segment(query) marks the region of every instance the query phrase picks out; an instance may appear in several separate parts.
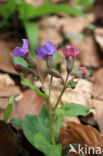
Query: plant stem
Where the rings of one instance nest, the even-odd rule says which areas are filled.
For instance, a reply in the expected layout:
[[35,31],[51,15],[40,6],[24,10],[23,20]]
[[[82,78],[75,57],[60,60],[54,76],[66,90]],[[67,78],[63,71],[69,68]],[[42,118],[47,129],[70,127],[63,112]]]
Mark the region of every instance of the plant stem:
[[49,115],[50,125],[51,137],[52,144],[55,145],[55,138],[53,124],[53,117],[51,113],[50,102],[50,98],[48,101],[48,107]]
[[52,74],[51,76],[49,88],[49,96],[50,98],[51,88],[53,78]]
[[51,138],[52,144],[56,145],[55,144],[55,138],[53,124],[53,117],[51,111],[50,102],[50,98],[51,88],[53,77],[54,76],[51,76],[49,88],[49,95],[48,106],[49,116],[50,124]]
[[44,91],[46,94],[46,91],[43,80],[42,79],[38,70],[38,69],[37,67],[37,72],[41,83]]
[[62,96],[64,93],[67,87],[67,83],[69,74],[67,72],[67,76],[65,81],[64,84],[63,88],[57,100],[56,104],[54,108],[54,112],[55,112],[62,97]]

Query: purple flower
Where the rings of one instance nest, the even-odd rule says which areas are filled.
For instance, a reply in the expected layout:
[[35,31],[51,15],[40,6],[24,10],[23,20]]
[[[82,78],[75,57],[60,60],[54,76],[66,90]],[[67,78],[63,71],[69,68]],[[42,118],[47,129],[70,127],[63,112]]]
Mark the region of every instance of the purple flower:
[[46,59],[47,56],[52,56],[58,47],[59,46],[53,47],[53,43],[51,41],[47,41],[48,42],[45,42],[44,46],[45,47],[37,46],[36,50],[38,54],[37,56],[42,59]]
[[25,57],[27,55],[28,51],[28,42],[30,42],[26,39],[22,39],[23,42],[22,47],[17,47],[13,50],[13,54],[9,54],[12,56],[21,57]]

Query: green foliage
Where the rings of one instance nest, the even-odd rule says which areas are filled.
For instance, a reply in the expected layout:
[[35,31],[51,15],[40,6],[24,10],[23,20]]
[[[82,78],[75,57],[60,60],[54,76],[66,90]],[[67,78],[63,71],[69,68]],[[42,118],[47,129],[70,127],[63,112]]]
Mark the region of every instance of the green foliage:
[[[65,13],[76,16],[83,16],[84,18],[84,14],[79,10],[68,5],[62,4],[55,4],[54,6],[52,3],[51,5],[49,0],[45,0],[43,5],[36,7],[33,6],[27,3],[21,1],[15,0],[10,0],[10,1],[6,3],[2,6],[0,8],[0,12],[3,17],[7,20],[11,18],[15,18],[16,13],[18,12],[18,16],[20,20],[21,18],[21,23],[23,24],[25,31],[30,42],[31,53],[33,57],[34,56],[33,51],[35,48],[37,44],[38,40],[38,27],[36,23],[34,22],[30,22],[30,19],[34,19],[40,17],[44,15],[48,15],[54,13]],[[2,26],[6,23],[2,23],[2,25],[0,26]]]
[[58,116],[71,116],[69,117],[77,116],[81,115],[86,116],[91,108],[78,104],[72,103],[68,103],[70,104],[64,104],[62,107],[58,108],[57,107],[56,114]]
[[13,59],[13,63],[16,64],[18,64],[24,66],[24,67],[28,67],[29,65],[27,61],[20,57],[15,57],[14,55]]
[[34,50],[35,49],[38,42],[38,25],[36,23],[32,22],[29,22],[27,21],[23,23],[24,25],[25,30],[28,38],[29,40],[30,47],[31,51],[31,55],[34,56],[35,55]]
[[79,0],[77,4],[78,6],[83,7],[85,7],[83,8],[87,11],[90,10],[90,9],[93,5],[95,1],[96,0]]
[[47,155],[45,156],[61,156],[61,147],[62,149],[61,144],[53,145],[52,145],[48,142],[47,141],[41,134],[37,134],[34,138],[34,144],[33,144],[36,148],[40,150],[44,153]]
[[13,95],[11,96],[10,96],[8,105],[4,113],[3,118],[4,121],[7,122],[11,115],[13,110],[14,100],[14,95]]
[[49,96],[44,93],[40,91],[40,89],[36,86],[32,84],[32,81],[24,78],[22,78],[21,83],[26,86],[32,89],[33,90],[39,95],[46,99],[50,98],[48,97]]
[[48,156],[61,156],[61,146],[60,144],[56,145],[51,145],[50,130],[49,120],[48,111],[45,106],[44,106],[39,116],[28,115],[24,118],[22,122],[22,126],[24,134],[30,143],[38,149],[44,153]]
[[64,121],[63,116],[54,116],[53,121],[53,125],[54,127],[55,139],[57,143],[59,140],[59,132],[61,127],[63,127],[64,123]]
[[18,118],[13,118],[15,119],[11,119],[10,121],[13,125],[17,127],[22,128],[22,121]]
[[10,0],[10,1],[6,3],[0,7],[0,12],[3,16],[3,17],[7,19],[11,16],[16,12],[16,4],[14,0]]

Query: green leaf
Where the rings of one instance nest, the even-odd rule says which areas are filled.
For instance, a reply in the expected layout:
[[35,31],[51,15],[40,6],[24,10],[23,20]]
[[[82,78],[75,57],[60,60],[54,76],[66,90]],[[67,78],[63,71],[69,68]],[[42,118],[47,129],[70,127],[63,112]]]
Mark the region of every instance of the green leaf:
[[35,13],[35,7],[27,3],[23,2],[22,3],[21,2],[19,6],[18,4],[19,17],[24,21],[26,21],[26,20],[34,17],[35,16],[34,11]]
[[84,18],[84,14],[80,11],[79,10],[68,5],[63,4],[59,4],[51,5],[53,4],[48,4],[46,5],[42,5],[36,8],[35,7],[34,13],[34,17],[39,17],[43,15],[54,13],[65,13],[76,16],[83,16]]
[[12,124],[17,127],[22,128],[22,120],[19,119],[19,118],[15,118],[10,120],[11,124]]
[[88,11],[93,5],[95,1],[96,0],[79,0],[78,5],[83,6],[84,6],[85,10]]
[[13,110],[14,100],[14,95],[13,95],[11,96],[10,96],[8,105],[4,113],[3,118],[4,121],[7,122],[11,115]]
[[21,81],[22,84],[32,89],[33,90],[39,95],[46,99],[50,98],[48,97],[49,96],[44,93],[40,91],[40,89],[36,86],[32,84],[32,81],[24,78],[22,78]]
[[54,53],[53,57],[53,61],[55,65],[56,64],[59,63],[61,59],[61,55],[57,53]]
[[14,55],[13,60],[14,64],[19,64],[25,67],[28,67],[29,65],[27,61],[20,57],[15,57]]
[[7,18],[11,17],[11,15],[15,13],[16,9],[16,4],[14,0],[10,0],[12,1],[6,3],[0,7],[0,13],[4,16],[2,17]]
[[56,115],[67,116],[74,117],[72,116],[77,116],[81,115],[86,116],[91,108],[78,104],[72,103],[68,103],[70,104],[64,104],[61,108],[57,108],[56,113]]
[[62,152],[61,144],[56,145],[52,145],[41,135],[43,134],[38,133],[40,134],[38,134],[34,137],[34,141],[33,145],[38,149],[44,153],[47,155],[45,156],[61,156],[61,150]]
[[54,127],[55,139],[57,143],[59,140],[59,132],[61,128],[62,126],[63,128],[64,122],[63,116],[55,116],[53,119],[53,125]]
[[51,142],[50,133],[49,119],[47,111],[45,107],[44,106],[39,116],[38,117],[34,115],[25,115],[27,116],[23,119],[22,124],[23,131],[26,137],[30,142],[32,144],[34,144],[34,136],[38,134],[39,133],[41,133],[46,140],[50,143]]
[[84,14],[79,10],[70,6],[63,4],[54,4],[56,5],[49,4],[45,4],[38,7],[34,7],[31,5],[23,2],[23,3],[20,4],[18,8],[18,10],[20,14],[20,18],[24,20],[28,20],[26,19],[41,17],[43,15],[47,15],[53,13],[65,13],[76,16],[83,16],[84,18]]
[[24,21],[24,25],[27,36],[29,40],[30,47],[31,51],[31,55],[34,56],[35,56],[34,48],[35,49],[36,48],[38,41],[38,25],[37,24],[33,22],[27,22],[29,21],[25,22]]

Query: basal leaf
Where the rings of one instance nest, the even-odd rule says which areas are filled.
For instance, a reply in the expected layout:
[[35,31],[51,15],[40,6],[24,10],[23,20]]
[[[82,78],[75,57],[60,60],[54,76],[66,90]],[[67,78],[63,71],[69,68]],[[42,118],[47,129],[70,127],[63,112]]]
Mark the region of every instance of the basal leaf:
[[59,141],[59,132],[61,128],[62,126],[63,128],[64,122],[63,116],[55,116],[53,120],[53,124],[55,136],[56,143],[57,142]]
[[46,93],[41,92],[39,88],[36,86],[32,84],[32,81],[24,78],[22,78],[21,81],[22,84],[30,88],[36,92],[38,94],[46,99],[50,98],[47,96],[49,95],[44,94]]
[[6,3],[0,7],[0,12],[3,16],[4,18],[8,18],[13,14],[15,13],[16,9],[16,2],[14,0],[10,0],[10,1]]
[[13,60],[14,64],[19,64],[25,67],[28,67],[29,66],[28,62],[24,60],[24,59],[20,57],[15,57],[14,55]]
[[10,96],[8,105],[4,113],[3,118],[4,121],[7,122],[11,115],[13,110],[14,100],[14,95],[13,95],[11,96]]
[[46,108],[43,108],[39,116],[38,117],[34,115],[25,115],[27,116],[23,119],[22,124],[23,131],[26,137],[31,143],[32,145],[34,142],[34,136],[38,134],[39,133],[41,133],[46,140],[50,143],[51,142],[50,135],[50,130],[48,115],[46,110],[44,109]]
[[84,18],[84,14],[79,10],[68,5],[63,4],[59,4],[51,5],[53,4],[48,4],[46,5],[42,5],[36,8],[35,8],[34,12],[34,16],[36,17],[40,17],[42,15],[54,13],[65,13],[76,16],[83,16]]
[[79,10],[68,5],[62,4],[54,4],[56,5],[50,4],[44,4],[38,7],[34,7],[31,5],[23,2],[23,3],[20,4],[18,8],[19,14],[20,12],[20,17],[22,20],[26,20],[31,18],[35,18],[39,17],[43,15],[47,15],[53,13],[65,13],[76,16],[83,16],[84,18],[84,14]]
[[61,156],[61,151],[62,147],[61,149],[61,144],[56,145],[52,145],[41,135],[43,134],[38,133],[40,134],[38,134],[34,137],[34,141],[33,145],[38,149],[44,153],[47,155],[45,156]]
[[60,108],[57,109],[56,112],[57,115],[66,116],[70,116],[70,117],[74,116],[78,116],[81,115],[86,116],[91,108],[78,104],[72,103],[68,103],[70,104],[65,104]]
[[17,127],[22,128],[22,120],[21,120],[18,118],[14,118],[10,120],[11,124],[12,124]]

